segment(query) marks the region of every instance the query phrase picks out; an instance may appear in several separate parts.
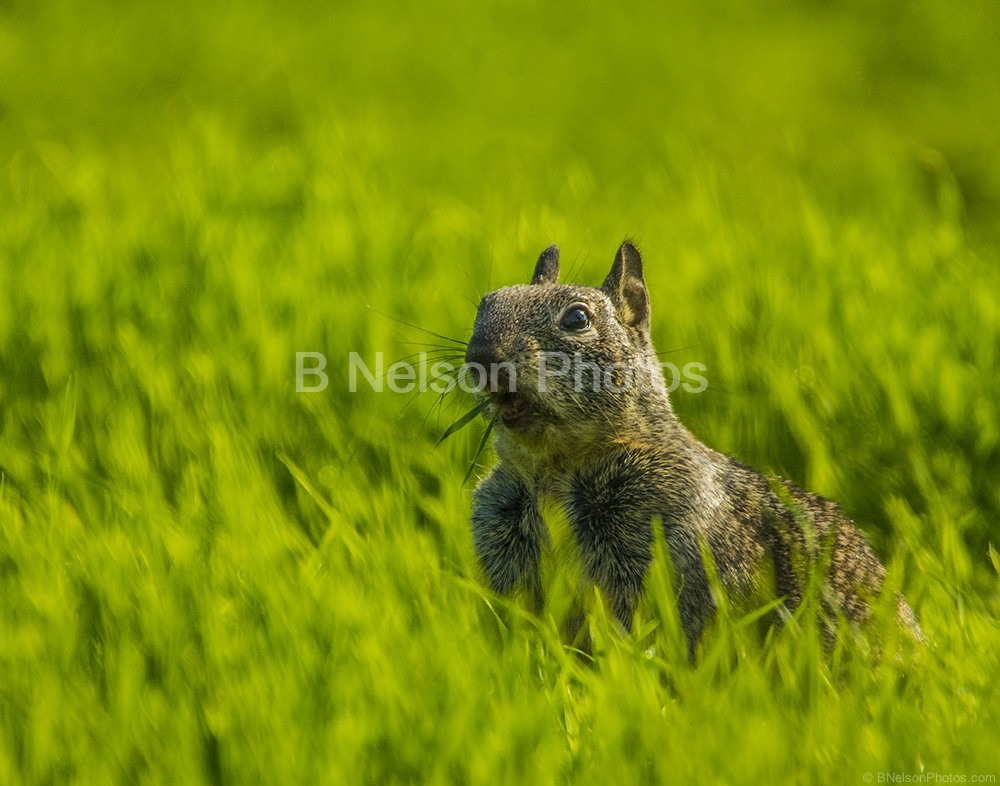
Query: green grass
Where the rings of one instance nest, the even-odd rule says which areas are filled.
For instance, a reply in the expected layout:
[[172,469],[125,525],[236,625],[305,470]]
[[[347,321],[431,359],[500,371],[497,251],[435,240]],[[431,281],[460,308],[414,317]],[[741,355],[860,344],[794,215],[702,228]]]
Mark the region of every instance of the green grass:
[[[995,732],[1000,726],[997,523],[1000,519],[1000,149],[1000,14],[977,2],[694,3],[606,5],[448,2],[391,6],[187,4],[93,7],[68,2],[0,3],[0,783],[863,783],[863,773],[1000,775]],[[708,391],[674,396],[681,419],[708,444],[835,499],[860,523],[914,606],[931,643],[914,662],[823,657],[807,624],[754,642],[736,620],[723,621],[695,667],[687,665],[659,562],[641,635],[622,640],[594,608],[595,662],[588,664],[561,645],[553,613],[537,620],[483,592],[468,534],[469,485],[462,482],[482,430],[471,426],[435,448],[439,435],[472,401],[347,391],[348,352],[400,358],[435,340],[380,313],[453,337],[468,337],[479,294],[529,277],[539,250],[556,241],[577,281],[599,283],[624,235],[642,245],[652,299],[654,341],[673,361],[705,363]],[[331,384],[322,394],[295,393],[295,352],[325,352]]]

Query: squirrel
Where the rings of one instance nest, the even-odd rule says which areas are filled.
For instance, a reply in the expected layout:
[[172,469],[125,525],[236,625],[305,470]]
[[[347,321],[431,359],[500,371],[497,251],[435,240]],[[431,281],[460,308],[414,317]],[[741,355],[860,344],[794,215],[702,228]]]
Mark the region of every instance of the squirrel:
[[[811,566],[823,565],[821,600],[829,638],[839,617],[863,627],[883,586],[886,570],[852,521],[832,502],[780,478],[770,478],[704,445],[683,426],[674,412],[650,333],[650,303],[639,250],[628,240],[620,246],[602,287],[560,284],[558,247],[550,246],[539,256],[530,285],[508,286],[486,294],[480,302],[465,357],[467,367],[478,374],[477,398],[492,431],[497,462],[474,489],[471,522],[474,549],[491,589],[500,596],[526,589],[537,613],[544,607],[540,560],[550,544],[541,501],[555,502],[565,513],[580,554],[586,578],[603,592],[613,617],[629,632],[653,557],[654,523],[659,521],[673,567],[676,599],[689,657],[693,660],[704,628],[717,609],[704,550],[727,597],[750,600],[764,592],[778,603],[779,622],[801,604]],[[896,622],[916,641],[924,637],[909,603],[896,596]]]

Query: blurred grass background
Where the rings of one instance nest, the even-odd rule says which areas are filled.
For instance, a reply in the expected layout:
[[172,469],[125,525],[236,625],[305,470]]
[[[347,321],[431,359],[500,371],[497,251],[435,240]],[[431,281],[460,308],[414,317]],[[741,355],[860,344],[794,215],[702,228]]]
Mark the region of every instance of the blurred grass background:
[[[997,773],[997,524],[1000,507],[1000,409],[996,406],[1000,344],[1000,14],[991,2],[837,2],[542,4],[84,3],[5,1],[0,11],[0,783],[562,783],[612,780],[857,782],[864,771]],[[599,284],[623,236],[634,236],[645,253],[656,343],[675,363],[704,362],[709,391],[674,396],[681,418],[709,445],[837,499],[863,526],[914,604],[933,643],[922,663],[900,676],[891,663],[839,673],[792,633],[762,650],[720,639],[696,669],[675,658],[677,634],[666,622],[654,634],[655,650],[608,635],[592,668],[561,649],[553,620],[525,621],[510,608],[500,624],[478,588],[462,478],[480,435],[469,429],[435,450],[437,436],[468,403],[453,395],[439,414],[431,400],[347,390],[347,352],[400,358],[432,339],[373,310],[461,339],[469,334],[479,294],[528,277],[539,250],[556,241],[576,280]],[[331,382],[324,394],[294,393],[294,352],[324,351]]]

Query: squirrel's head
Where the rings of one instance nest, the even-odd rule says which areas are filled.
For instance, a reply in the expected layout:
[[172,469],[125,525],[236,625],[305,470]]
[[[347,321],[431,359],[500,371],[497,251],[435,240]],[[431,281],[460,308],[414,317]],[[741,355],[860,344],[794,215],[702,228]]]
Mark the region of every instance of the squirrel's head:
[[530,285],[514,285],[489,293],[480,302],[465,361],[481,382],[479,396],[487,400],[486,416],[494,423],[499,439],[531,444],[534,450],[565,444],[568,438],[580,443],[608,437],[631,411],[642,409],[642,399],[651,392],[659,398],[667,396],[650,337],[650,309],[639,250],[627,241],[618,250],[608,276],[600,288],[558,283],[559,253],[552,245],[540,255]]

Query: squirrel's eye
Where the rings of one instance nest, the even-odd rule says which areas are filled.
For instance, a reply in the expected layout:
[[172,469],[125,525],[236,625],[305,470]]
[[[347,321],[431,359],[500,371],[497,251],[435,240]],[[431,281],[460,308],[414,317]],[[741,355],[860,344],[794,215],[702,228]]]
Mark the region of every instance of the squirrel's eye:
[[572,332],[578,332],[586,330],[591,326],[591,317],[588,309],[582,304],[573,304],[563,315],[560,325],[562,329]]

